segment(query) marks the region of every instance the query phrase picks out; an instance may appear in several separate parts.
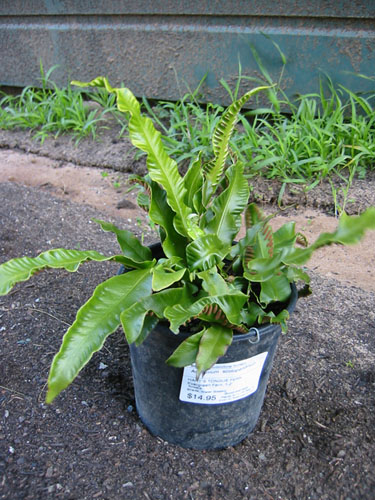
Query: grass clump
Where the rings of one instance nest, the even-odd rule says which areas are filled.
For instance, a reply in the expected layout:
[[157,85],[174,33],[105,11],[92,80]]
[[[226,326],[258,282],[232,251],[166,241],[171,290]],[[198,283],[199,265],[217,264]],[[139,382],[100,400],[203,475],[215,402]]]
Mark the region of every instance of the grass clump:
[[[41,63],[40,67],[41,77],[41,89],[30,86],[25,87],[20,95],[13,96],[0,93],[0,129],[12,129],[17,128],[35,131],[34,138],[43,142],[49,134],[57,136],[64,132],[72,133],[78,141],[83,137],[91,135],[96,140],[98,126],[104,122],[108,113],[117,116],[114,98],[103,92],[85,93],[78,92],[70,87],[59,88],[51,79],[51,73],[56,69],[55,65],[45,74]],[[87,101],[95,101],[99,106],[89,106]]]
[[[375,170],[375,91],[366,96],[355,93],[341,85],[336,87],[328,77],[321,79],[318,93],[297,96],[292,102],[282,89],[281,83],[287,59],[277,47],[281,57],[282,68],[278,82],[274,82],[253,47],[253,55],[264,78],[256,79],[242,75],[240,64],[238,77],[234,90],[223,80],[221,82],[232,101],[236,100],[243,80],[251,80],[259,84],[267,84],[271,86],[268,92],[268,104],[260,106],[256,103],[254,109],[239,115],[239,124],[230,141],[231,152],[245,164],[245,175],[250,178],[257,176],[280,181],[282,185],[279,196],[281,200],[287,184],[298,184],[307,192],[324,180],[331,183],[335,206],[343,211],[348,198],[348,192],[354,178],[365,178],[368,171]],[[187,93],[177,103],[159,102],[152,108],[145,98],[143,103],[154,120],[159,123],[165,146],[180,166],[187,166],[200,150],[203,158],[207,162],[209,138],[221,115],[223,107],[209,103],[203,106],[198,103],[198,94],[202,79],[196,91]],[[344,206],[337,207],[338,181],[342,184],[341,190],[344,195]]]
[[[375,112],[374,105],[375,93],[364,97],[342,86],[336,88],[328,77],[317,93],[298,96],[294,101],[290,100],[282,89],[281,82],[287,59],[277,46],[282,62],[282,68],[278,82],[274,82],[253,47],[253,54],[262,74],[263,79],[256,79],[242,75],[242,68],[239,64],[239,75],[233,91],[223,79],[222,84],[232,101],[237,99],[243,80],[250,80],[272,86],[268,91],[268,105],[261,107],[255,103],[255,109],[239,114],[239,126],[232,136],[230,144],[231,154],[241,159],[245,166],[245,175],[250,178],[259,175],[269,179],[278,179],[282,184],[280,200],[287,184],[298,184],[308,191],[324,180],[331,182],[333,197],[337,195],[334,185],[337,180],[343,181],[347,192],[354,177],[365,178],[368,171],[375,169]],[[56,136],[63,132],[73,133],[79,139],[89,134],[95,140],[99,127],[105,127],[109,117],[117,119],[121,126],[120,137],[127,129],[127,123],[118,114],[113,97],[103,90],[81,93],[68,87],[60,89],[51,79],[52,67],[45,75],[41,64],[41,89],[26,87],[18,97],[4,95],[0,100],[0,128],[8,129],[17,127],[35,131],[34,137],[42,141],[51,133]],[[209,103],[202,106],[199,101],[204,77],[196,89],[188,92],[177,102],[159,101],[153,105],[144,97],[143,106],[161,132],[163,141],[168,153],[176,160],[182,170],[186,170],[199,152],[204,162],[210,161],[210,139],[224,109],[221,105]],[[97,106],[89,106],[87,100],[96,102]]]
[[[242,120],[249,139],[248,143],[239,143],[239,150],[246,158],[251,175],[260,174],[271,179],[276,178],[286,183],[302,183],[311,188],[324,179],[334,176],[348,178],[354,171],[360,179],[365,177],[367,169],[373,169],[375,156],[375,113],[369,101],[355,94],[342,87],[337,90],[330,84],[328,97],[324,94],[322,86],[320,94],[312,94],[299,97],[296,103],[286,102],[288,114],[275,112],[267,118],[256,115],[251,125]],[[360,108],[363,113],[357,113]]]
[[[276,179],[286,184],[291,183],[304,185],[306,190],[311,189],[324,179],[339,178],[346,181],[355,176],[364,179],[367,171],[375,168],[375,111],[372,104],[375,94],[367,98],[360,96],[341,86],[337,90],[328,79],[328,90],[324,91],[322,82],[319,93],[299,96],[294,103],[282,94],[279,85],[268,91],[269,106],[242,113],[239,118],[240,127],[234,133],[230,144],[232,152],[245,164],[246,176],[251,177],[260,175],[268,179]],[[159,123],[165,145],[179,164],[187,163],[201,150],[204,160],[208,150],[209,138],[223,110],[222,106],[209,103],[203,107],[198,104],[196,93],[184,95],[180,101],[173,103],[160,102],[152,109],[146,99],[142,100],[150,114]],[[230,94],[235,99],[236,91]]]

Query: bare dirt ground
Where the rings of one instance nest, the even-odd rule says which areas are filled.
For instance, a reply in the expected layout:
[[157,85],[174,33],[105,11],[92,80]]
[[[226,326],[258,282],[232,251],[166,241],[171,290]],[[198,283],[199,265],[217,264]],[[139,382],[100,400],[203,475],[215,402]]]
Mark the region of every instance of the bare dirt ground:
[[[374,499],[375,427],[375,343],[374,284],[375,244],[373,231],[360,245],[348,248],[332,247],[319,253],[309,264],[314,294],[298,302],[287,336],[281,339],[261,416],[255,431],[239,445],[222,451],[202,452],[180,449],[150,435],[140,422],[135,410],[128,350],[121,331],[111,335],[104,349],[95,355],[74,384],[50,407],[43,403],[48,368],[67,325],[98,283],[117,271],[113,264],[83,266],[78,273],[48,272],[39,275],[0,300],[0,498],[5,499],[181,499]],[[155,240],[143,213],[136,207],[135,192],[127,193],[126,181],[129,171],[143,171],[142,161],[134,163],[130,146],[107,134],[100,145],[85,140],[75,148],[69,137],[47,140],[43,146],[33,143],[27,133],[0,132],[0,261],[25,254],[34,255],[51,247],[94,248],[103,252],[118,251],[111,237],[89,221],[94,217],[111,220],[144,236],[146,243]],[[283,204],[293,206],[274,218],[276,226],[291,216],[311,241],[322,231],[333,230],[337,222],[332,215],[332,200],[329,187],[324,186],[308,196],[288,190]],[[350,212],[355,213],[375,203],[375,181],[356,181],[351,194]],[[254,185],[254,192],[268,213],[276,211],[277,186],[260,184]]]

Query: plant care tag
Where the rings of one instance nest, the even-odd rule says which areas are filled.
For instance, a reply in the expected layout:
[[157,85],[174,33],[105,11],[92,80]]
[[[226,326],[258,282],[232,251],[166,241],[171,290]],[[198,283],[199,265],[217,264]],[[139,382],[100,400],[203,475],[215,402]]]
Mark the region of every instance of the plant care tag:
[[203,377],[201,376],[197,381],[196,376],[197,372],[195,364],[185,367],[184,369],[179,399],[185,402],[210,405],[228,403],[242,399],[256,392],[264,363],[267,356],[268,352],[263,352],[253,357],[236,362],[215,364]]

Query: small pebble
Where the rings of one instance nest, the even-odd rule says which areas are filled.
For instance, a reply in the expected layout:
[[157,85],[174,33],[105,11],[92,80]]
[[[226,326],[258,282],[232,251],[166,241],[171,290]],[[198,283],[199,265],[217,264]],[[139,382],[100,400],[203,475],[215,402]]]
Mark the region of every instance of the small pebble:
[[51,465],[49,468],[48,466],[45,476],[47,478],[51,478],[53,475],[53,468]]

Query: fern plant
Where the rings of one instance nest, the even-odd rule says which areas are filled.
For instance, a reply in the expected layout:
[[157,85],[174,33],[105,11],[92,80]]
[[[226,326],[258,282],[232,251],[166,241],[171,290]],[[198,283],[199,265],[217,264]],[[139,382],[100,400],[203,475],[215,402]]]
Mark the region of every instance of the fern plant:
[[[249,188],[241,162],[232,157],[228,144],[240,110],[247,100],[267,87],[257,87],[232,103],[222,116],[212,135],[212,160],[202,165],[200,154],[183,177],[179,172],[176,162],[168,156],[163,146],[160,133],[154,127],[151,119],[141,114],[140,104],[128,88],[112,88],[105,78],[100,77],[88,83],[72,82],[77,85],[104,88],[116,96],[118,110],[130,114],[129,135],[134,145],[146,153],[148,174],[143,178],[134,178],[143,188],[139,201],[159,231],[162,255],[157,256],[129,232],[104,221],[96,220],[103,230],[115,233],[121,252],[107,257],[95,251],[56,249],[47,251],[34,258],[26,257],[13,259],[0,266],[0,294],[7,294],[16,283],[27,280],[36,272],[46,268],[64,268],[68,271],[76,271],[82,262],[113,260],[123,265],[128,270],[98,285],[92,296],[78,311],[75,321],[66,332],[60,349],[53,360],[48,380],[47,403],[51,401],[70,384],[96,351],[100,349],[108,336],[122,324],[128,343],[141,344],[159,321],[168,321],[171,331],[177,334],[186,325],[194,333],[183,341],[166,362],[172,366],[181,367],[196,363],[198,375],[207,371],[226,351],[236,333],[248,331],[251,326],[266,322],[279,323],[285,332],[289,314],[285,307],[291,292],[291,284],[299,280],[309,283],[309,278],[302,267],[316,248],[334,243],[348,244],[357,243],[367,229],[375,229],[375,207],[355,217],[342,216],[336,231],[322,234],[310,247],[302,235],[296,232],[294,223],[289,222],[273,233],[268,220],[254,204],[249,204]],[[245,237],[236,240],[243,217],[246,225]]]

